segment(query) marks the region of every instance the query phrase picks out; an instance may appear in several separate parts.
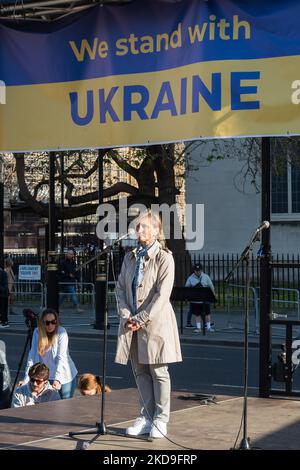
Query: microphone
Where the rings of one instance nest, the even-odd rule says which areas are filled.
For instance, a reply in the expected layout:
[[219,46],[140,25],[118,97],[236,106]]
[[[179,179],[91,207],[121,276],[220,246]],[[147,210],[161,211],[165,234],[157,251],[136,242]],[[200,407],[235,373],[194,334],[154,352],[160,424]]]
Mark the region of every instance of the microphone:
[[259,227],[257,228],[255,233],[258,234],[262,231],[262,230],[267,229],[270,227],[270,222],[268,221],[263,221]]
[[135,234],[135,230],[132,228],[130,228],[127,233],[120,236],[113,242],[113,245],[117,244],[122,240],[126,238],[130,237]]
[[[133,235],[134,233],[135,235],[135,230],[132,228],[130,228],[127,233],[120,236],[112,243],[111,247],[113,247],[119,243],[120,241]],[[79,271],[84,268],[84,267],[97,259],[98,259],[99,255],[101,256],[101,255],[108,247],[107,247],[99,254],[97,254],[86,262],[82,264],[75,269],[75,271]]]

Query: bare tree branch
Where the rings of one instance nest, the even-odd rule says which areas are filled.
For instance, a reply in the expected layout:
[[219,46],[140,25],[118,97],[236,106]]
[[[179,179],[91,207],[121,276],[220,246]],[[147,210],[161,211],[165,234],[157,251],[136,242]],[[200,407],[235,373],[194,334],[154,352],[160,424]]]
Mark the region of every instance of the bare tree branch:
[[[27,203],[34,211],[42,217],[47,218],[49,210],[48,208],[48,204],[44,204],[36,200],[31,194],[26,183],[25,178],[25,163],[24,154],[15,154],[17,176],[21,199]],[[65,219],[71,219],[88,215],[95,214],[98,204],[86,204],[76,207],[68,207],[61,211],[60,207],[56,207],[56,214],[58,219],[64,218]]]
[[[120,182],[115,184],[109,188],[104,189],[104,198],[108,198],[116,195],[120,193],[126,193],[134,196],[138,195],[139,192],[137,188],[130,185],[126,183]],[[74,196],[68,199],[69,204],[70,206],[85,203],[90,201],[94,201],[98,199],[98,191],[94,191],[92,192],[78,196]]]
[[139,170],[135,168],[131,165],[125,160],[116,152],[114,151],[110,151],[108,154],[111,159],[122,169],[133,177],[134,177],[137,181],[138,177]]

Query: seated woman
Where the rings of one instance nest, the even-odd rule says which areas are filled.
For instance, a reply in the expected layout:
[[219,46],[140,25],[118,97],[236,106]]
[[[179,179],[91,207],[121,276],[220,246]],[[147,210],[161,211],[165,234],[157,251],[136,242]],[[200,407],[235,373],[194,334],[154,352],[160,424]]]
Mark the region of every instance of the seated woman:
[[[101,394],[103,388],[100,379],[100,377],[90,373],[86,373],[82,375],[81,375],[78,382],[78,388],[81,394],[85,396],[89,396]],[[109,386],[105,385],[105,392],[107,393],[111,392],[111,390]]]
[[34,363],[41,362],[47,365],[49,369],[49,381],[53,388],[58,391],[62,399],[72,398],[76,388],[77,378],[77,370],[70,356],[68,347],[69,339],[67,332],[60,324],[58,313],[54,309],[47,308],[43,311],[39,320],[38,327],[34,330],[31,348],[28,357],[24,380],[19,382],[20,387],[29,381],[28,372],[30,368]]

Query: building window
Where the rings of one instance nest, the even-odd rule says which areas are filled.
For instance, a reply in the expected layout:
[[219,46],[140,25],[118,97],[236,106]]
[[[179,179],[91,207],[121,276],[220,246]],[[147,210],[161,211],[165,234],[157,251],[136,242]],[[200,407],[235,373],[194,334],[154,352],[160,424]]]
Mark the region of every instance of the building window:
[[295,213],[300,213],[300,168],[293,165],[291,168],[292,168],[291,175],[291,182],[292,202],[292,212]]
[[288,162],[285,165],[278,173],[272,170],[271,191],[272,198],[271,199],[272,220],[300,220],[300,167]]
[[286,167],[282,172],[282,174],[276,174],[272,173],[272,213],[288,213],[288,190],[287,171]]

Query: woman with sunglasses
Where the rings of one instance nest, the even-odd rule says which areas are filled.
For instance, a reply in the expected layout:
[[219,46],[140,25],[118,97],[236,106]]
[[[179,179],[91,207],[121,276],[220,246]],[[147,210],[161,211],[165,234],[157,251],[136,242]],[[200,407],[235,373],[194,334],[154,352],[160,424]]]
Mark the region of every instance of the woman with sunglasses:
[[60,324],[58,315],[55,310],[49,308],[44,310],[39,320],[38,327],[34,330],[31,348],[28,357],[27,365],[25,371],[25,379],[19,385],[26,383],[29,379],[28,373],[31,366],[37,362],[41,362],[47,365],[49,369],[49,381],[53,388],[58,391],[62,399],[72,398],[76,389],[77,375],[77,370],[69,354],[68,343],[68,335],[65,329]]

